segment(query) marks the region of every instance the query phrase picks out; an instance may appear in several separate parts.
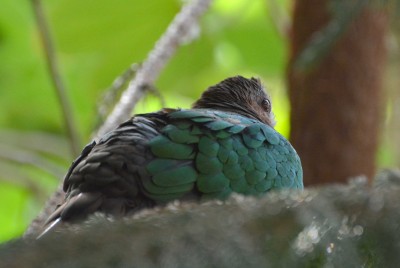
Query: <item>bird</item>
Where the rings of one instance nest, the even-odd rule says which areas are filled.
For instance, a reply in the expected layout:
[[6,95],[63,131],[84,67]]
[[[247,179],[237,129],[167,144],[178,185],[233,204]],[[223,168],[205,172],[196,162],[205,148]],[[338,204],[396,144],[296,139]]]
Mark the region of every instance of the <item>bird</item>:
[[303,189],[303,173],[300,158],[288,140],[274,129],[275,123],[271,100],[259,79],[235,76],[226,79],[215,85],[209,87],[193,105],[191,109],[179,109],[165,108],[156,112],[136,115],[95,141],[85,147],[80,155],[71,165],[64,179],[63,186],[65,199],[46,220],[39,238],[60,223],[75,223],[83,220],[96,211],[118,218],[133,214],[145,208],[164,205],[175,200],[192,200],[201,201],[213,199],[225,200],[232,193],[260,196],[273,189]]

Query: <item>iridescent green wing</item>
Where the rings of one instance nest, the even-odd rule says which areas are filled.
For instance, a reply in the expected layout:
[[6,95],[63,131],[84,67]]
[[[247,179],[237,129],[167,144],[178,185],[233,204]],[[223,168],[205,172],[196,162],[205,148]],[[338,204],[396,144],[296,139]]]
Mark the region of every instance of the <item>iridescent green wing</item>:
[[232,192],[253,195],[260,195],[273,188],[302,188],[302,173],[299,158],[290,144],[277,132],[261,122],[243,117],[235,114],[209,110],[180,110],[169,114],[170,124],[161,130],[163,134],[150,141],[149,145],[156,159],[150,162],[146,168],[151,175],[150,179],[142,180],[146,195],[157,201],[168,201],[179,198],[195,189],[205,198],[217,198],[224,199]]

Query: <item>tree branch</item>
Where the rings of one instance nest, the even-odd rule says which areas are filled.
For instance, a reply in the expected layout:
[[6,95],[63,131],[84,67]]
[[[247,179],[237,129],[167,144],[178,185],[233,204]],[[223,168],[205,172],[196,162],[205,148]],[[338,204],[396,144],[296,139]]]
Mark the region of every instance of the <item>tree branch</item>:
[[100,120],[99,127],[103,124],[105,119],[110,112],[111,108],[115,105],[118,96],[123,89],[125,89],[129,81],[133,79],[136,73],[139,68],[140,64],[134,63],[120,75],[116,78],[114,80],[110,87],[106,89],[104,94],[101,98],[97,105],[97,109]]
[[45,54],[46,58],[47,67],[59,102],[62,110],[62,114],[67,133],[70,143],[71,151],[74,157],[78,155],[81,150],[77,132],[73,118],[70,104],[68,100],[65,87],[62,81],[56,58],[55,53],[54,47],[46,21],[41,3],[41,0],[32,0],[32,4],[36,21],[37,23]]
[[193,31],[197,26],[198,19],[206,10],[212,0],[194,0],[182,8],[168,27],[166,31],[157,42],[153,50],[149,53],[148,57],[137,72],[134,80],[131,81],[127,90],[123,93],[119,102],[108,117],[103,125],[99,130],[96,136],[98,138],[114,128],[121,122],[129,117],[132,110],[135,105],[143,96],[145,87],[153,84],[163,68],[179,46],[187,41]]
[[[116,105],[118,96],[127,86],[130,81],[134,79],[137,71],[140,68],[141,64],[134,63],[114,80],[112,84],[105,92],[103,96],[97,104],[97,108],[99,120],[98,127],[101,127],[112,108]],[[160,100],[161,107],[165,107],[165,100],[163,96],[156,87],[152,85],[149,85],[142,88],[143,91],[147,91],[152,94]],[[97,131],[93,132],[96,133]]]
[[62,228],[36,241],[15,241],[7,244],[0,248],[0,258],[4,267],[180,267],[374,267],[393,267],[400,262],[400,235],[399,231],[400,211],[400,191],[398,175],[392,173],[390,177],[384,178],[379,187],[368,188],[365,180],[354,181],[347,185],[335,185],[309,189],[302,192],[293,190],[273,191],[260,198],[233,195],[225,202],[214,200],[205,203],[175,202],[166,206],[143,211],[123,220],[108,219],[101,215],[94,215],[81,224]]

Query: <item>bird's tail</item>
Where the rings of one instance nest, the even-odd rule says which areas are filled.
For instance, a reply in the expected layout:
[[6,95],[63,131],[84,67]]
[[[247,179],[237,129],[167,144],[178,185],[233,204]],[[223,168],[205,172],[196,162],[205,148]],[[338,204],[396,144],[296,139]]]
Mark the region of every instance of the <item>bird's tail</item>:
[[97,210],[102,203],[102,193],[81,193],[75,196],[74,196],[69,199],[63,204],[56,209],[49,217],[44,224],[42,230],[43,230],[37,238],[39,239],[52,230],[64,222],[72,222],[86,218],[90,214]]
[[52,229],[61,224],[61,219],[60,217],[58,218],[46,226],[45,225],[45,229],[36,237],[36,239],[40,239],[41,238],[46,234]]

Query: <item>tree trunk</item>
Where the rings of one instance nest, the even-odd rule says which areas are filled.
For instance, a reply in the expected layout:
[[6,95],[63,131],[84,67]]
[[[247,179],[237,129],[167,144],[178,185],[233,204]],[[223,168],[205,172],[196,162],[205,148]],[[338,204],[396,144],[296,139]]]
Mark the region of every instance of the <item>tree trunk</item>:
[[291,105],[291,141],[301,157],[304,171],[304,181],[306,185],[348,181],[349,177],[364,175],[371,179],[375,171],[375,157],[378,144],[382,95],[382,79],[386,54],[385,43],[385,34],[388,23],[386,14],[380,10],[366,9],[353,21],[328,54],[315,69],[306,73],[294,70],[293,64],[297,57],[309,42],[314,33],[322,29],[329,20],[328,0],[303,0],[295,1],[290,48],[290,59],[288,73],[289,90]]

